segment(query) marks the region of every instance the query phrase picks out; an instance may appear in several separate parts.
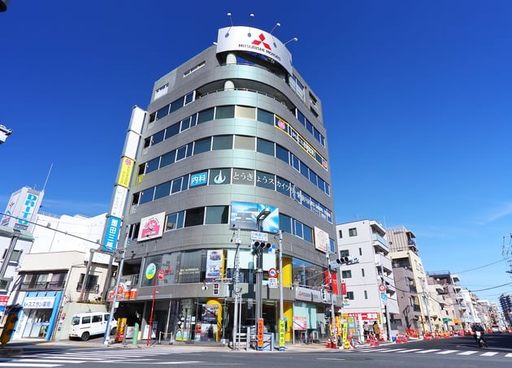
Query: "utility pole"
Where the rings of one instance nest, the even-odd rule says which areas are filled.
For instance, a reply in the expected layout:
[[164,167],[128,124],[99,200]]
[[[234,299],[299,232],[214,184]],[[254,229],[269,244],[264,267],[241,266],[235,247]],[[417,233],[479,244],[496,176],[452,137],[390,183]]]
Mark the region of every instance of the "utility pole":
[[433,332],[431,318],[430,313],[430,309],[429,305],[428,298],[427,290],[425,280],[424,278],[420,278],[420,279],[422,283],[424,304],[427,312],[427,315],[430,333],[432,333]]
[[84,299],[85,290],[87,285],[92,264],[94,252],[95,250],[91,248],[90,251],[89,259],[87,264],[86,269],[82,282],[79,300],[81,303]]
[[[114,311],[116,307],[118,288],[119,288],[121,276],[124,264],[127,243],[128,241],[128,225],[126,229],[124,242],[123,247],[120,251],[120,261],[118,267],[116,281],[115,285],[114,290],[113,298],[109,314],[109,318],[107,324],[103,344],[108,346],[110,339],[110,327],[112,322]],[[151,330],[151,325],[150,328]]]
[[335,319],[334,302],[332,286],[332,276],[330,264],[330,257],[329,250],[326,251],[327,271],[329,276],[329,280],[331,292],[331,342],[336,341],[335,330]]
[[280,318],[279,329],[279,350],[284,349],[284,339],[281,339],[281,334],[285,335],[285,331],[281,331],[285,325],[284,318],[284,312],[283,289],[283,268],[282,264],[283,246],[282,241],[283,235],[282,230],[279,230],[279,253],[278,257],[279,267],[279,300],[280,298],[279,307],[280,305],[279,314]]
[[[239,249],[241,244],[240,231],[239,227],[236,232],[236,237],[235,239],[236,247],[234,263],[234,272],[232,284],[233,284],[234,315],[233,324],[232,338],[233,350],[238,350],[237,338],[238,332],[238,316],[239,312],[238,299],[238,292],[237,287],[238,289],[239,269]],[[241,315],[241,309],[240,312]]]
[[[386,319],[386,329],[387,337],[388,341],[391,341],[391,330],[389,313],[388,311],[387,304],[388,303],[383,300],[382,301],[384,307],[384,311]],[[384,279],[384,271],[382,263],[380,266],[381,274],[381,283],[386,287],[386,283]]]

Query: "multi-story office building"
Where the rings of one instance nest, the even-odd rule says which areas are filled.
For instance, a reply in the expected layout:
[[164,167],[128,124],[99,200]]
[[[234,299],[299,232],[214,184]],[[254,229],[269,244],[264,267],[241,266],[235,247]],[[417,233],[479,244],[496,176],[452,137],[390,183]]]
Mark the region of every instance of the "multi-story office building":
[[[291,53],[274,35],[252,27],[227,27],[219,30],[217,42],[155,82],[150,102],[143,120],[134,173],[131,178],[124,220],[128,228],[128,239],[122,281],[125,286],[137,290],[137,297],[121,302],[119,314],[127,317],[129,325],[139,321],[144,329],[150,317],[152,290],[156,286],[153,329],[157,332],[175,332],[176,340],[195,340],[228,338],[233,325],[231,285],[238,239],[240,239],[240,284],[243,301],[241,323],[245,327],[255,324],[255,259],[251,252],[251,230],[261,229],[271,233],[268,241],[277,244],[276,230],[283,230],[284,315],[288,322],[286,339],[291,341],[293,329],[298,337],[325,334],[325,313],[330,303],[322,294],[327,252],[335,252],[335,230],[327,142],[320,99],[291,64]],[[267,330],[275,332],[278,319],[278,290],[268,279],[268,270],[277,267],[275,251],[264,254],[263,316]]]
[[411,329],[418,333],[429,331],[428,314],[428,302],[427,277],[416,245],[414,233],[403,226],[395,228],[387,229],[387,236],[395,279],[395,283],[397,290],[400,313],[402,320],[402,329]]
[[396,290],[388,244],[384,227],[374,220],[363,220],[336,225],[338,244],[341,257],[357,258],[357,263],[341,266],[341,279],[346,285],[346,294],[344,302],[343,312],[356,320],[359,327],[357,332],[362,330],[364,322],[372,326],[375,321],[383,327],[383,332],[388,332],[387,316],[390,317],[389,331],[391,336],[396,335],[396,316],[399,312],[396,296]]

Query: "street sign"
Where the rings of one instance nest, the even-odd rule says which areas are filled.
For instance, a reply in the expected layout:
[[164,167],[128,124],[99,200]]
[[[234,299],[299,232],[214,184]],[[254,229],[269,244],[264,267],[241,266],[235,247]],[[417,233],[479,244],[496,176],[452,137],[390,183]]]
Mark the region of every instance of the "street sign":
[[269,278],[273,278],[277,277],[277,270],[274,268],[270,268],[268,271]]
[[384,303],[387,303],[388,297],[389,296],[385,293],[381,293],[381,298]]
[[264,319],[262,318],[261,317],[258,321],[257,328],[258,326],[257,337],[257,345],[259,349],[263,348],[264,340]]
[[251,231],[251,241],[257,241],[264,242],[268,242],[268,233],[263,232]]
[[280,349],[284,349],[285,347],[285,338],[286,328],[285,321],[284,319],[280,319],[279,324],[279,347]]
[[385,293],[386,289],[386,286],[384,284],[380,284],[379,286],[379,290],[381,293]]
[[268,279],[268,287],[271,288],[278,288],[278,282],[277,278],[273,277],[272,277]]

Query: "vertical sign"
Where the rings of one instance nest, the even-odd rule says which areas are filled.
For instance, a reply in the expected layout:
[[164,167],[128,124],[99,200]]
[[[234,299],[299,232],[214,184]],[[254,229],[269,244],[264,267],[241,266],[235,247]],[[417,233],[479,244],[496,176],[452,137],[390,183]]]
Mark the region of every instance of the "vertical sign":
[[105,252],[114,252],[117,246],[117,242],[119,237],[121,226],[122,220],[119,218],[113,216],[109,216],[107,220],[105,233],[101,249]]
[[265,319],[262,318],[258,319],[258,323],[257,328],[258,326],[257,337],[257,345],[259,349],[263,348],[264,340],[264,320]]
[[286,330],[285,321],[284,319],[280,319],[279,324],[279,347],[281,350],[285,348],[285,334]]

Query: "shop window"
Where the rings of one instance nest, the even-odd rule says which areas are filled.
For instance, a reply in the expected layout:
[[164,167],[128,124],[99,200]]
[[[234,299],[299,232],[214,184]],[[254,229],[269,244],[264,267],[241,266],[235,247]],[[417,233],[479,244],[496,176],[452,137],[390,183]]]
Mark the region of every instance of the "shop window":
[[197,207],[199,208],[194,208],[186,210],[185,223],[185,227],[195,226],[198,225],[202,225],[204,222],[204,213],[205,208],[203,207]]
[[216,108],[215,119],[221,119],[234,118],[235,113],[235,109],[234,105],[230,105],[228,106],[217,106]]
[[256,120],[256,108],[252,107],[242,106],[238,106],[238,104],[235,108],[235,117],[238,118],[245,119]]
[[272,156],[274,156],[274,143],[270,141],[261,138],[257,138],[257,152],[265,154]]
[[203,139],[195,141],[194,144],[194,155],[196,155],[205,152],[210,151],[211,145],[211,137],[208,137]]
[[268,173],[260,171],[256,171],[256,186],[268,189],[275,190],[275,175]]
[[209,206],[206,210],[206,224],[226,224],[228,223],[228,219],[229,207],[227,206]]
[[235,149],[239,149],[255,151],[255,137],[243,136],[236,135],[235,138]]
[[223,135],[221,136],[215,136],[213,137],[212,150],[217,150],[232,149],[233,145],[233,136],[231,135]]
[[258,109],[257,114],[257,120],[264,123],[271,125],[274,125],[274,114],[265,110],[261,109]]
[[186,252],[182,252],[179,257],[178,282],[181,283],[196,283],[201,281],[201,275],[203,270],[206,266],[206,260],[203,256],[204,251],[200,250],[198,251]]
[[199,112],[198,115],[197,120],[197,124],[200,124],[205,122],[210,121],[214,119],[214,108],[210,108]]

